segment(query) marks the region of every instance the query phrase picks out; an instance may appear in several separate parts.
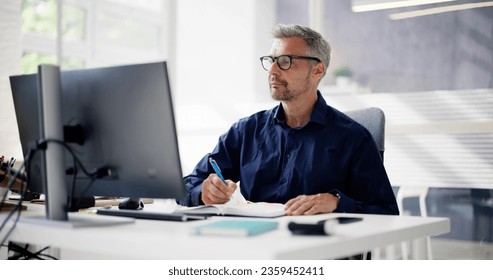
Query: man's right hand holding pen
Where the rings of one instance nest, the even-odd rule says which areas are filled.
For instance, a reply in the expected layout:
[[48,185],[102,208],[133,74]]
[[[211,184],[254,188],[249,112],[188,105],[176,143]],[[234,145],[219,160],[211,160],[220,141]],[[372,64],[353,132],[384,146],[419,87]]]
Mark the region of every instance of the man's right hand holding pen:
[[223,204],[229,201],[237,187],[236,183],[230,180],[225,180],[218,165],[217,164],[214,159],[210,158],[209,161],[216,173],[212,173],[203,181],[202,186],[202,191],[201,198],[205,205],[212,204]]

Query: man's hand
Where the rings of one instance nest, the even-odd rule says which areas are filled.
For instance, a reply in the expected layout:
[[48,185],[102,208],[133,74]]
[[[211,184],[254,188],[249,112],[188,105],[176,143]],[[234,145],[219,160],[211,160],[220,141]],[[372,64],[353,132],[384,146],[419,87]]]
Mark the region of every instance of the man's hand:
[[300,215],[312,215],[322,213],[329,213],[334,211],[337,207],[339,200],[336,196],[328,193],[321,193],[323,194],[309,195],[301,195],[288,201],[285,205],[286,215],[293,215],[291,216]]
[[214,204],[222,204],[228,202],[232,194],[233,194],[237,187],[236,183],[230,180],[226,180],[227,185],[215,174],[210,174],[207,179],[203,181],[202,186],[202,191],[201,198],[205,205]]

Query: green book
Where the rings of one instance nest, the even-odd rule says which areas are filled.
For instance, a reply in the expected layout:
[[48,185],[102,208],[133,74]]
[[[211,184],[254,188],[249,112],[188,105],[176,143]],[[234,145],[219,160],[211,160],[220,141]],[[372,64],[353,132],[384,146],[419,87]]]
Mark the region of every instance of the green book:
[[222,221],[219,221],[196,227],[194,232],[199,235],[213,235],[236,236],[251,236],[259,234],[276,229],[278,226],[278,222],[270,221],[243,220],[242,220],[226,220]]

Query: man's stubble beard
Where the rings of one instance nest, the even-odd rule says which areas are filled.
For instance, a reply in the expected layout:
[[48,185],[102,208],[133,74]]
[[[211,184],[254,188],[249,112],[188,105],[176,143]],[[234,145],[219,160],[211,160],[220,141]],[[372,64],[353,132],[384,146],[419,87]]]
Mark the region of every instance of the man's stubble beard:
[[274,100],[284,102],[288,102],[293,100],[302,94],[304,90],[308,87],[309,83],[309,79],[311,70],[311,66],[307,72],[305,77],[303,86],[301,86],[296,89],[290,88],[289,83],[284,80],[276,80],[277,82],[281,81],[284,86],[284,88],[278,88],[276,89],[272,88],[269,84],[271,97]]

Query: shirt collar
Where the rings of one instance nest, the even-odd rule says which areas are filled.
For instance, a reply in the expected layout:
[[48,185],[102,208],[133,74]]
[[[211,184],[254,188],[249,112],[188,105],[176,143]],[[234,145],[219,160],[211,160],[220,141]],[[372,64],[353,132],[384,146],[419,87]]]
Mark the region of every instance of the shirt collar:
[[[317,89],[317,97],[318,97],[311,115],[309,122],[318,123],[323,125],[328,123],[329,115],[327,112],[327,104],[325,100]],[[285,123],[285,117],[283,108],[281,103],[273,109],[273,117],[272,119],[274,123]]]
[[311,115],[310,122],[318,123],[324,125],[328,123],[330,115],[329,112],[329,107],[320,92],[320,91],[317,90],[317,94],[318,98]]
[[280,104],[274,108],[273,113],[273,122],[279,124],[284,123],[285,121],[284,111],[282,105],[282,103],[278,103]]

